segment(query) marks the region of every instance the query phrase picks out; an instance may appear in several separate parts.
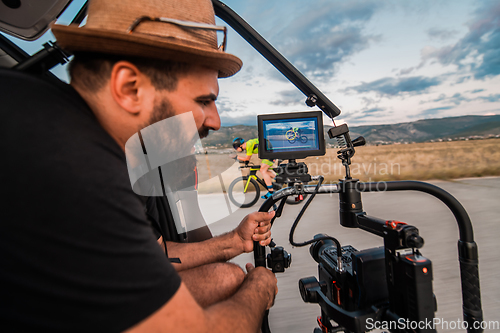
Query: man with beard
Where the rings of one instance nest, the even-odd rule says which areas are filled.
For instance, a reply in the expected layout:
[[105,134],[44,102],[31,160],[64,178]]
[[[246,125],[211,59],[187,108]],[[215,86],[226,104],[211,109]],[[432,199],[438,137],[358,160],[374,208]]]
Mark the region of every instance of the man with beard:
[[[158,244],[144,211],[143,204],[130,187],[124,151],[128,140],[140,130],[172,116],[190,114],[201,136],[221,126],[215,103],[218,93],[218,78],[231,76],[241,68],[241,60],[217,48],[213,9],[210,0],[95,0],[90,2],[86,27],[53,26],[53,31],[60,45],[76,54],[70,69],[71,86],[4,69],[0,76],[0,96],[5,112],[1,127],[1,150],[7,159],[1,165],[1,180],[7,199],[3,201],[0,240],[0,320],[6,331],[137,332],[257,332],[265,310],[272,306],[277,290],[275,276],[267,269],[247,264],[247,275],[239,267],[224,262],[240,253],[252,251],[254,240],[263,245],[270,243],[270,223],[273,213],[251,213],[230,233],[199,243],[167,244],[169,257],[180,258],[181,264],[171,264]],[[23,96],[25,91],[30,91],[30,99]]]

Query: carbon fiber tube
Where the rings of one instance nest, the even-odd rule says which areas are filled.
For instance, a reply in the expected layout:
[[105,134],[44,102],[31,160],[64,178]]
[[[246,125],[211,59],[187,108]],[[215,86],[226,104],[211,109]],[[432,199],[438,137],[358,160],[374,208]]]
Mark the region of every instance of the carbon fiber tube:
[[[257,267],[261,266],[266,267],[266,254],[265,247],[260,245],[257,241],[254,241],[254,255],[255,267]],[[268,212],[279,199],[278,198],[277,193],[267,199],[266,200],[261,206],[259,210],[259,212]],[[283,198],[283,195],[280,195],[279,198]],[[283,190],[278,191],[282,193]]]
[[464,242],[473,242],[473,228],[469,216],[459,201],[446,191],[434,185],[417,181],[393,181],[391,182],[382,182],[362,183],[358,183],[358,190],[362,192],[373,192],[396,191],[414,190],[427,193],[437,198],[441,201],[451,210],[455,217],[458,224],[460,236],[460,240]]
[[[254,257],[255,267],[260,267],[258,266],[266,267],[266,254],[265,247],[260,245],[258,241],[254,241]],[[276,194],[267,199],[262,205],[259,210],[259,212],[268,212],[271,207],[273,207],[274,203],[278,201],[273,198]],[[269,326],[269,310],[266,310],[263,319],[261,327],[261,333],[271,333]]]

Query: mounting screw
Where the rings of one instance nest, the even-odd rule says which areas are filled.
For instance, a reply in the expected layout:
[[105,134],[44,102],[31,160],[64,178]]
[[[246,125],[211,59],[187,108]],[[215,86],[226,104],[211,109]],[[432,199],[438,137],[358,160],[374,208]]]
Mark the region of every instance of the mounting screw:
[[309,107],[314,107],[316,104],[318,100],[317,96],[313,94],[309,95],[305,102]]

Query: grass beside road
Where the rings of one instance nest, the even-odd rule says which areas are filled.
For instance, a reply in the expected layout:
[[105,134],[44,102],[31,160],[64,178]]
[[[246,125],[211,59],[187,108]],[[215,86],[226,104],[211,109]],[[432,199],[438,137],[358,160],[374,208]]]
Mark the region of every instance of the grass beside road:
[[[405,144],[357,147],[355,155],[352,160],[351,169],[352,177],[365,181],[416,180],[425,180],[438,179],[445,180],[470,177],[500,176],[500,139],[479,140]],[[311,157],[304,160],[308,166],[310,175],[323,175],[326,182],[335,182],[344,177],[345,173],[344,168],[337,156],[337,149],[327,149],[325,156]],[[198,155],[199,182],[201,183],[226,171],[234,162],[228,155],[216,154]],[[223,177],[229,181],[237,177],[239,173],[227,173]],[[259,159],[253,156],[251,161],[260,165]]]
[[[444,180],[469,177],[496,176],[500,175],[500,138],[483,140],[436,142],[360,147],[356,148],[356,153],[352,160],[351,171],[352,176],[363,181],[418,180],[440,179]],[[311,157],[306,160],[311,174],[323,174],[326,181],[335,181],[344,176],[344,168],[336,156],[336,149],[328,149],[326,155],[321,157]]]

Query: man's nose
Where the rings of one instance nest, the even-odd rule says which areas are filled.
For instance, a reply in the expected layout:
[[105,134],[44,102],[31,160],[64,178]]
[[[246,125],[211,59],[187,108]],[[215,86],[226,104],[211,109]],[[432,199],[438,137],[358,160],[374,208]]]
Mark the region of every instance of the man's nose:
[[204,125],[208,128],[209,128],[216,131],[220,129],[221,125],[220,117],[218,113],[217,107],[214,102],[212,105],[207,111],[206,109],[206,117]]

